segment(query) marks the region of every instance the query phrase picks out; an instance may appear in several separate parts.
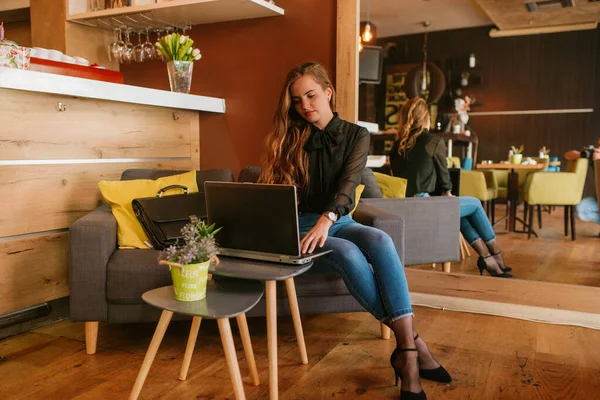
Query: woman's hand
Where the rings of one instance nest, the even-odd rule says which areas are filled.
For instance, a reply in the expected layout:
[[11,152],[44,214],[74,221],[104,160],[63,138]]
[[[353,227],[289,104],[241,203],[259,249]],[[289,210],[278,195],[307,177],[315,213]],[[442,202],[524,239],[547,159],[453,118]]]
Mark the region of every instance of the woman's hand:
[[442,196],[451,197],[456,197],[450,192],[452,191],[446,191],[448,192],[444,192],[443,191]]
[[328,232],[333,223],[330,219],[322,215],[318,220],[314,227],[304,236],[300,242],[301,252],[302,254],[311,253],[313,252],[317,245],[319,245],[319,247],[323,247],[325,243],[328,236]]

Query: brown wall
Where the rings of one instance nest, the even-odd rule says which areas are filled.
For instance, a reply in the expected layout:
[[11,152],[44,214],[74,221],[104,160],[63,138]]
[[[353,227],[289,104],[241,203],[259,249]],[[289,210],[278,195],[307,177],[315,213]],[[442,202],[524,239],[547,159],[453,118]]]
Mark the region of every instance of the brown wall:
[[[467,88],[464,93],[474,96],[478,103],[472,108],[473,112],[480,111],[593,108],[595,113],[581,114],[571,114],[500,116],[472,116],[470,124],[480,137],[479,159],[501,160],[506,158],[510,145],[525,144],[525,156],[537,156],[538,150],[543,144],[551,149],[551,155],[562,157],[565,151],[595,142],[600,133],[600,29],[587,31],[491,39],[488,34],[490,27],[476,28],[430,33],[428,39],[428,59],[437,63],[447,75],[452,59],[466,62],[469,53],[475,53],[483,84]],[[423,34],[380,39],[378,43],[395,42],[396,47],[385,61],[385,65],[391,65],[418,62],[422,60]],[[379,87],[377,98],[380,105],[377,109],[377,118],[382,125],[383,93]]]
[[[285,16],[197,26],[191,32],[191,36],[201,51],[203,58],[195,63],[191,93],[222,98],[226,99],[226,113],[222,115],[212,114],[201,114],[200,122],[201,140],[201,168],[212,168],[223,167],[232,169],[236,175],[246,165],[258,165],[263,154],[264,139],[271,126],[272,117],[287,73],[294,65],[307,60],[315,60],[326,66],[334,78],[335,74],[336,21],[336,0],[305,0],[301,2],[294,0],[278,0],[277,5],[285,9]],[[166,66],[158,61],[138,65],[120,66],[127,84],[169,90]]]
[[25,21],[19,22],[8,23],[4,25],[5,33],[5,38],[12,41],[16,42],[22,46],[31,46],[31,30],[29,21]]

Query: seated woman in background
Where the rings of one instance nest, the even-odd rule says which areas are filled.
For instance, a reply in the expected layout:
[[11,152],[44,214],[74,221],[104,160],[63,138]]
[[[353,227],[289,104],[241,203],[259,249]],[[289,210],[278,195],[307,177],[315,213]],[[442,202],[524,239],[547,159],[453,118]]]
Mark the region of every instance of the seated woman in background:
[[[440,137],[429,132],[431,122],[428,107],[424,100],[420,98],[414,98],[404,104],[400,112],[399,119],[401,125],[398,135],[398,139],[390,151],[390,164],[393,175],[407,180],[406,196],[426,197],[436,189],[436,185],[443,189],[443,196],[454,196],[451,192],[452,186],[449,175],[446,158],[447,150],[444,140]],[[500,247],[496,241],[493,229],[479,200],[472,197],[458,197],[460,204],[460,230],[465,238],[480,256],[477,263],[481,275],[485,269],[493,277],[511,278],[511,268],[506,267]]]

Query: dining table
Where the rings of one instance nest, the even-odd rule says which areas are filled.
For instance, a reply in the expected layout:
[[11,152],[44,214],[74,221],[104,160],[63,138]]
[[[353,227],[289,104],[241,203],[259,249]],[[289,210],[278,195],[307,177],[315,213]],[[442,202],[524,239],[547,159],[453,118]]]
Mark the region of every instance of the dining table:
[[[519,181],[518,172],[519,170],[532,171],[542,171],[545,167],[544,163],[528,164],[496,163],[479,163],[476,168],[480,170],[487,169],[498,169],[509,170],[507,193],[508,215],[508,232],[527,233],[528,223],[517,217],[517,210],[519,199]],[[524,227],[523,231],[516,231],[516,221],[521,222]],[[537,236],[537,234],[534,230],[532,233]]]

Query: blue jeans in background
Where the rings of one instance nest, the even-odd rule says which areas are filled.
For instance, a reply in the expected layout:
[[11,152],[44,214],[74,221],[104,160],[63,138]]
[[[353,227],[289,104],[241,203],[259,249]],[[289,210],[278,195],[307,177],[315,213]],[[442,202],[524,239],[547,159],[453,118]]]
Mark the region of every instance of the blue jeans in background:
[[[380,321],[388,319],[392,321],[404,317],[414,315],[411,307],[407,282],[402,265],[393,242],[389,235],[378,229],[362,225],[354,221],[350,215],[342,217],[330,228],[324,248],[334,250],[331,254],[316,259],[315,263],[325,263],[333,267],[342,277],[348,289],[354,298],[370,313]],[[302,238],[315,225],[321,214],[305,213],[299,216],[300,234]]]
[[586,197],[576,206],[577,216],[580,220],[585,221],[589,221],[594,222],[600,224],[600,216],[597,199],[594,197]]
[[481,238],[486,244],[496,238],[490,222],[481,204],[480,200],[472,197],[460,196],[458,197],[460,204],[460,230],[463,235],[469,244],[471,244]]
[[[458,197],[460,204],[460,230],[463,235],[470,245],[471,244],[481,238],[486,243],[487,243],[495,239],[495,235],[493,229],[481,204],[481,201],[473,197],[459,196]],[[430,197],[428,193],[419,193],[413,197]]]

